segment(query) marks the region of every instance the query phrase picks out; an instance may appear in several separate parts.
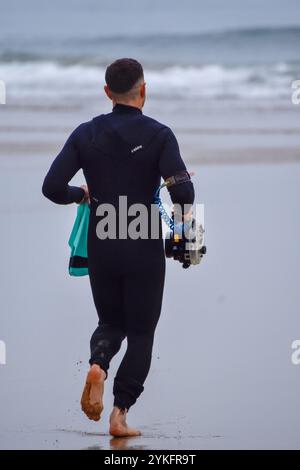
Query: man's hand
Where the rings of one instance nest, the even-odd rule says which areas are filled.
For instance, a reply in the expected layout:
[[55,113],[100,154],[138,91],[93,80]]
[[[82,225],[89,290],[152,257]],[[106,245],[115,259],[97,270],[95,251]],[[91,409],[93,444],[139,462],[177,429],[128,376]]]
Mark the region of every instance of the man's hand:
[[86,202],[89,204],[90,204],[90,200],[89,191],[87,185],[83,185],[79,186],[84,190],[84,196],[82,200],[81,200],[79,204]]

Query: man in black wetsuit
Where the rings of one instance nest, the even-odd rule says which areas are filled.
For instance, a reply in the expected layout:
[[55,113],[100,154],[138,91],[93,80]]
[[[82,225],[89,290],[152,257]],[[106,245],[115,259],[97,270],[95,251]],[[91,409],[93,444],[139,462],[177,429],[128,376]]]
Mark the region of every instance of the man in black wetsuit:
[[[103,408],[102,399],[104,384],[111,359],[119,351],[123,339],[127,337],[127,349],[114,380],[114,407],[110,417],[110,434],[117,436],[138,435],[140,431],[127,427],[126,414],[142,392],[150,366],[155,329],[160,315],[165,277],[165,260],[160,219],[158,237],[129,238],[117,232],[117,237],[100,239],[97,227],[104,213],[96,209],[102,204],[111,204],[120,216],[119,196],[126,196],[128,208],[134,204],[143,204],[150,212],[153,205],[153,197],[162,177],[166,179],[179,174],[185,176],[185,182],[170,187],[169,192],[173,203],[183,209],[183,219],[189,218],[194,198],[194,189],[180,154],[176,138],[170,128],[142,113],[146,95],[142,65],[134,59],[119,59],[108,66],[105,77],[106,81],[105,92],[112,101],[113,108],[111,113],[100,115],[76,128],[69,137],[61,151],[52,164],[45,178],[42,190],[44,195],[52,201],[59,204],[88,201],[90,205],[90,219],[88,237],[88,265],[90,282],[94,301],[99,318],[98,326],[92,336],[90,344],[91,348],[90,367],[81,400],[82,409],[90,419],[98,420]],[[79,169],[83,171],[88,186],[75,187],[68,184]]]

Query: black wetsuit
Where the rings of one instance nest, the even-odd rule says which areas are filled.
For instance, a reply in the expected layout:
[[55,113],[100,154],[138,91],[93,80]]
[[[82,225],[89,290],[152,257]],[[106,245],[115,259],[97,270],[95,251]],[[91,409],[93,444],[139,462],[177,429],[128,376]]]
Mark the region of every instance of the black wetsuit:
[[[165,179],[186,169],[180,154],[176,138],[170,128],[149,117],[145,116],[139,108],[117,103],[111,113],[99,116],[88,122],[81,124],[70,136],[45,177],[42,190],[44,195],[55,203],[64,204],[81,201],[84,195],[83,188],[67,185],[77,171],[82,168],[89,190],[91,200],[88,242],[88,257],[89,275],[94,301],[99,317],[99,323],[91,339],[91,355],[90,364],[97,363],[107,372],[111,358],[119,351],[123,339],[127,337],[127,349],[114,380],[114,405],[129,409],[143,390],[143,385],[150,367],[154,332],[160,315],[165,275],[165,259],[161,231],[158,239],[124,239],[120,238],[100,240],[96,234],[96,226],[99,221],[96,210],[100,203],[110,203],[118,210],[118,199],[120,195],[127,195],[128,206],[135,203],[142,203],[149,207],[153,202],[153,196],[160,183],[161,176]],[[194,200],[193,184],[189,181],[169,188],[172,203],[185,204],[192,204]]]

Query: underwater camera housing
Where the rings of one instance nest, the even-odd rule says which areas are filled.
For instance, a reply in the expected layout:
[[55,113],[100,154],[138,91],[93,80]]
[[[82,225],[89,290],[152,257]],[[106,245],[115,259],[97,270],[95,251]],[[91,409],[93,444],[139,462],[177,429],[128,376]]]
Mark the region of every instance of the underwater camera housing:
[[196,265],[200,263],[203,256],[206,252],[206,247],[204,244],[204,230],[202,225],[197,224],[195,219],[192,219],[192,222],[188,224],[174,224],[172,230],[167,233],[165,241],[165,253],[167,258],[172,258],[179,261],[185,269],[192,265]]
[[187,268],[191,265],[195,265],[199,264],[203,256],[206,252],[206,246],[204,246],[204,229],[202,225],[197,223],[194,217],[189,221],[182,222],[182,214],[178,214],[174,219],[174,211],[171,218],[164,207],[159,194],[162,188],[184,183],[190,181],[191,175],[187,171],[183,171],[166,179],[164,183],[159,186],[154,195],[154,201],[158,208],[162,219],[169,226],[170,230],[166,235],[165,244],[165,253],[167,258],[172,258],[182,263],[183,268]]

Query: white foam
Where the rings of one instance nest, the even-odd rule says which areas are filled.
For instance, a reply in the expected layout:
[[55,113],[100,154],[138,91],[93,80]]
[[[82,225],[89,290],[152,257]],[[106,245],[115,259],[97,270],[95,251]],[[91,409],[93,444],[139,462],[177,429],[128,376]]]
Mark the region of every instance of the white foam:
[[[280,63],[268,66],[244,66],[226,67],[218,64],[199,67],[191,67],[176,66],[165,68],[161,70],[145,70],[145,77],[149,93],[154,97],[176,98],[211,98],[220,99],[227,97],[239,99],[272,98],[284,98],[290,95],[291,82],[295,77],[288,64]],[[66,66],[53,62],[45,61],[43,62],[13,62],[0,64],[0,78],[5,81],[8,93],[12,96],[45,97],[51,98],[58,97],[99,95],[104,82],[103,80],[105,69],[97,66],[85,66],[81,64]]]

